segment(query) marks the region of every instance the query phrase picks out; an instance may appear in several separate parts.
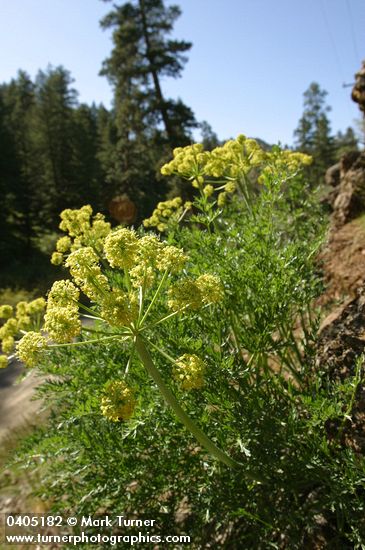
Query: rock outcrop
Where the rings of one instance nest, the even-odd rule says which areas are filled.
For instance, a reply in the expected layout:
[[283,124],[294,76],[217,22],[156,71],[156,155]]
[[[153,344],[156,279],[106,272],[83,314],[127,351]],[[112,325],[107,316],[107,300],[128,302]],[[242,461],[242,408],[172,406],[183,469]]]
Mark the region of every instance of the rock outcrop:
[[359,104],[359,107],[365,117],[365,62],[364,60],[361,69],[356,73],[355,78],[355,84],[352,91],[352,100]]
[[333,187],[332,191],[329,194],[327,200],[332,208],[333,212],[331,220],[332,224],[335,228],[339,228],[365,212],[365,152],[351,151],[343,156],[338,164],[335,165],[328,170],[325,178],[327,183]]
[[358,290],[357,297],[344,305],[338,310],[331,313],[323,323],[317,344],[316,363],[317,368],[324,366],[331,377],[338,378],[345,378],[350,375],[353,375],[357,357],[365,351],[365,289],[363,288]]

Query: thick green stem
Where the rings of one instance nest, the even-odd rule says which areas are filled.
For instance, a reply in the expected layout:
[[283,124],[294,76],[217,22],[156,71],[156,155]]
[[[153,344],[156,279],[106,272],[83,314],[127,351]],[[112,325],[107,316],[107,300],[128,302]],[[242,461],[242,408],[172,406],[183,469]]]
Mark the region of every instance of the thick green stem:
[[240,467],[241,465],[216,446],[195,423],[182,408],[169,388],[165,384],[158,370],[154,364],[142,338],[138,334],[136,337],[136,349],[139,356],[146,369],[158,387],[167,404],[172,408],[178,418],[184,425],[195,437],[199,442],[209,453],[228,466],[232,468]]

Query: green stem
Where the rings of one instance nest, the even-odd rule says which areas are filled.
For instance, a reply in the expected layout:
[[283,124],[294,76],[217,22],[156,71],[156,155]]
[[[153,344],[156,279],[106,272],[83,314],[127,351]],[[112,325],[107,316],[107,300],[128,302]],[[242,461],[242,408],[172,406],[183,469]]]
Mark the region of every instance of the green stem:
[[165,271],[161,279],[157,289],[146,311],[141,320],[140,325],[142,325],[155,303],[159,294],[168,274],[168,270],[165,270]]
[[134,357],[136,348],[135,343],[135,339],[134,339],[132,348],[131,353],[126,366],[124,374],[124,377],[126,377],[128,373],[130,365],[131,365]]
[[131,290],[131,282],[129,272],[127,268],[124,268],[124,271],[126,286],[129,293]]
[[346,420],[350,418],[354,404],[358,388],[361,381],[361,373],[362,367],[364,360],[364,355],[361,355],[356,362],[356,367],[353,385],[353,390],[351,396],[350,401],[346,410],[343,417],[340,427],[338,435],[340,441],[346,425]]
[[60,344],[51,344],[48,346],[49,348],[60,347],[77,346],[90,344],[94,343],[98,343],[115,339],[120,338],[120,334],[116,335],[115,335],[108,337],[90,340],[73,342]]
[[[165,384],[161,376],[159,371],[154,364],[142,338],[136,334],[136,349],[139,356],[146,369],[158,387],[167,404],[171,407],[178,418],[183,424],[195,437],[202,446],[211,454],[216,458],[231,468],[236,468],[242,466],[215,445],[187,414],[182,408],[169,388]],[[262,481],[256,476],[249,476],[256,481]]]
[[174,365],[176,362],[176,357],[175,359],[171,356],[162,350],[156,345],[151,341],[149,341],[149,344],[164,357],[169,361],[173,363]]
[[187,309],[190,304],[187,304],[187,305],[172,313],[160,319],[152,324],[152,325],[145,326],[140,330],[143,330],[147,328],[152,328],[168,319],[173,317],[181,313],[186,309]]

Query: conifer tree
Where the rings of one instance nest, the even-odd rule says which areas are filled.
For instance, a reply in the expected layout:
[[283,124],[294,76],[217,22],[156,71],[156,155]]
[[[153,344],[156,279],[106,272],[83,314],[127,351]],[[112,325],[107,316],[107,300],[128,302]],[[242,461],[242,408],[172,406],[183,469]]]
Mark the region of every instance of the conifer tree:
[[114,129],[111,133],[116,141],[112,145],[115,154],[110,154],[110,145],[108,158],[111,163],[107,168],[111,194],[117,191],[127,191],[132,199],[138,202],[139,211],[148,211],[165,192],[165,185],[158,176],[158,166],[162,159],[172,148],[189,143],[191,138],[191,129],[197,125],[192,111],[180,100],[175,101],[164,97],[160,80],[166,76],[176,78],[180,76],[186,59],[184,55],[191,47],[190,43],[169,38],[175,21],[180,14],[180,9],[176,6],[165,7],[163,0],[136,0],[113,6],[113,10],[100,22],[104,29],[113,29],[113,39],[114,47],[109,58],[104,61],[101,74],[107,76],[114,90]]
[[296,140],[296,148],[302,152],[313,156],[313,163],[309,170],[309,176],[313,185],[319,184],[323,179],[326,169],[335,162],[335,152],[334,139],[331,135],[330,123],[327,114],[331,109],[326,103],[327,92],[321,89],[318,83],[313,82],[304,93],[304,111],[297,128],[294,133]]
[[1,89],[3,116],[2,120],[4,148],[1,153],[7,150],[8,155],[1,168],[2,185],[5,194],[3,198],[6,205],[9,238],[12,242],[12,249],[23,254],[29,254],[32,247],[32,241],[42,223],[42,219],[44,194],[38,180],[38,160],[35,154],[32,138],[35,108],[35,90],[34,85],[28,75],[23,71],[19,71],[17,78],[12,80],[9,85],[3,85]]
[[73,112],[77,104],[77,92],[71,87],[72,79],[69,72],[62,67],[53,68],[49,67],[46,72],[39,71],[36,80],[37,109],[34,127],[35,139],[38,152],[38,158],[42,168],[42,180],[41,184],[44,188],[48,188],[52,206],[52,218],[57,219],[60,211],[67,207],[77,204],[80,193],[77,184],[72,163],[73,153],[72,147],[73,137]]
[[99,108],[93,103],[91,107],[85,104],[81,104],[74,109],[72,115],[72,157],[71,161],[73,174],[71,178],[77,194],[75,205],[80,206],[86,202],[92,205],[96,211],[102,211],[105,207],[103,196],[103,191],[105,175],[102,169],[100,160],[98,156],[100,144],[98,133],[98,120]]

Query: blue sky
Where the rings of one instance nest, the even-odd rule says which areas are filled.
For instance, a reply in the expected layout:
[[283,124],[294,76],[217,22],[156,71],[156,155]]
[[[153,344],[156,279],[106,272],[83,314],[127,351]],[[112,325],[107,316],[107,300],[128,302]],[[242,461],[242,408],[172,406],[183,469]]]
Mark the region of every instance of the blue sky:
[[[271,143],[292,144],[294,130],[303,111],[303,93],[312,81],[317,81],[328,93],[327,101],[332,108],[330,115],[333,131],[344,130],[361,114],[350,98],[351,88],[343,88],[342,83],[351,83],[365,56],[365,0],[177,0],[184,13],[175,25],[175,36],[193,42],[182,78],[176,80],[166,79],[162,82],[165,95],[176,98],[180,97],[193,109],[198,120],[207,120],[221,139],[242,133],[264,139]],[[45,69],[50,62],[53,66],[62,65],[72,73],[80,101],[110,104],[112,96],[111,89],[105,78],[98,76],[102,61],[111,51],[111,33],[102,31],[99,26],[99,19],[110,10],[111,4],[95,0],[0,0],[0,82],[9,81],[21,67],[34,77],[38,69]]]

